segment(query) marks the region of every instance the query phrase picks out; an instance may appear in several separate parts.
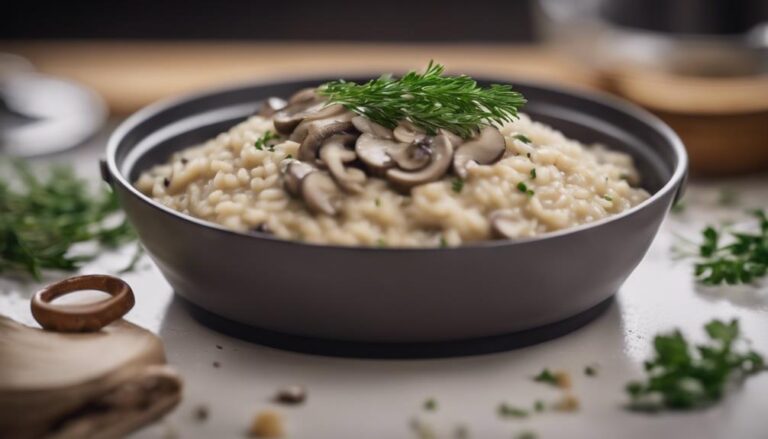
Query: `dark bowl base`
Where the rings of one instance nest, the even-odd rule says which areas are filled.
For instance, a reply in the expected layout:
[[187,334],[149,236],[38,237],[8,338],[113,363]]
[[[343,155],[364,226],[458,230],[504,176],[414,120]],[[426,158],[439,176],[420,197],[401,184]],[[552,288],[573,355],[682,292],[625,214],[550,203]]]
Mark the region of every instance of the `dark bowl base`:
[[561,321],[513,333],[463,340],[429,343],[373,343],[342,341],[292,335],[267,330],[235,322],[212,313],[190,302],[177,294],[176,298],[190,313],[195,320],[212,329],[227,335],[278,349],[315,355],[354,358],[395,359],[443,358],[487,354],[517,349],[550,340],[567,334],[580,328],[595,319],[608,309],[613,303],[613,296],[591,308]]

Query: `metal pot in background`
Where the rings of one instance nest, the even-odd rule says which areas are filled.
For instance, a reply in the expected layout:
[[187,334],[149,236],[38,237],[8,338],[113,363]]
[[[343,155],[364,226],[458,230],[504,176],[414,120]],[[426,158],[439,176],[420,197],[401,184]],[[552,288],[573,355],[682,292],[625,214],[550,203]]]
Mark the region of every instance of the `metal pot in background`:
[[603,88],[627,98],[653,111],[672,126],[682,137],[690,153],[692,173],[700,175],[720,175],[741,173],[768,169],[768,149],[764,144],[768,131],[768,2],[756,0],[652,0],[641,2],[622,0],[540,0],[540,26],[547,41],[572,58],[591,67]]

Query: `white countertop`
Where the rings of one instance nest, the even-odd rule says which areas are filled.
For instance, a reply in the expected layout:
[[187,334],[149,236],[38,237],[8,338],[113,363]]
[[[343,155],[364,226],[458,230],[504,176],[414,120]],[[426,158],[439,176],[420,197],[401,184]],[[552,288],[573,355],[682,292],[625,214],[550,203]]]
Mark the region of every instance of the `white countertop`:
[[[624,411],[626,381],[642,376],[642,361],[649,356],[653,335],[679,326],[691,340],[704,340],[703,325],[712,318],[740,318],[743,332],[754,341],[754,349],[768,355],[768,282],[757,287],[703,288],[693,283],[691,261],[673,261],[670,249],[678,234],[697,239],[702,225],[725,219],[743,219],[747,207],[768,206],[768,175],[709,182],[690,182],[684,212],[668,219],[643,262],[622,287],[611,307],[594,321],[572,333],[544,343],[507,352],[459,358],[423,360],[379,360],[335,358],[287,352],[228,337],[200,325],[173,296],[171,288],[146,256],[138,271],[124,275],[136,293],[137,305],[126,318],[159,334],[164,340],[169,362],[178,369],[186,381],[182,404],[162,421],[135,434],[137,438],[171,437],[210,438],[243,437],[256,412],[271,407],[283,415],[290,438],[416,438],[409,424],[416,417],[436,432],[438,437],[454,438],[457,425],[465,426],[471,438],[510,438],[525,430],[536,431],[538,439],[649,438],[747,439],[768,437],[768,372],[752,378],[713,408],[699,412],[647,415]],[[529,379],[545,367],[571,372],[581,408],[575,413],[544,412],[522,420],[498,418],[496,410],[501,401],[529,409],[535,400],[556,401],[561,392]],[[0,312],[25,323],[34,324],[28,310],[28,298],[40,285],[0,278]],[[35,162],[67,161],[93,180],[98,180],[97,159],[102,155],[104,138],[100,138],[79,149]],[[270,400],[278,387],[290,384],[303,384],[308,388],[308,402],[298,407],[275,406]],[[134,249],[128,246],[85,267],[84,273],[111,272],[123,265]],[[724,186],[738,195],[736,206],[722,206],[717,201]],[[211,414],[203,423],[194,418],[193,411],[204,404]],[[434,412],[423,411],[422,403],[432,396],[440,407]],[[584,366],[598,364],[597,377],[583,375]]]

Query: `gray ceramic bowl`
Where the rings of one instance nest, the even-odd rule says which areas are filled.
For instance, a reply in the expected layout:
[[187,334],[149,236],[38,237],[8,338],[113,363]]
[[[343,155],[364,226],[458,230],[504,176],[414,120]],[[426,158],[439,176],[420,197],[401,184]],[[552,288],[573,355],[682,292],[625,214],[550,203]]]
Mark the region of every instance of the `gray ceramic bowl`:
[[561,130],[568,136],[584,142],[600,142],[632,155],[643,177],[643,186],[653,195],[645,202],[619,215],[586,225],[534,238],[511,241],[493,241],[446,249],[363,248],[314,245],[282,240],[263,234],[245,235],[178,213],[155,202],[130,185],[144,169],[166,160],[172,152],[203,141],[241,121],[259,107],[260,100],[270,96],[287,96],[298,89],[323,83],[330,78],[317,78],[309,80],[249,85],[204,93],[150,106],[133,115],[118,128],[109,140],[104,176],[116,190],[121,203],[150,255],[177,293],[195,305],[229,321],[282,334],[345,341],[414,343],[462,340],[508,334],[552,324],[586,312],[612,297],[643,257],[685,180],[687,160],[683,146],[671,129],[651,115],[618,99],[520,82],[513,85],[530,101],[524,109],[532,118]]

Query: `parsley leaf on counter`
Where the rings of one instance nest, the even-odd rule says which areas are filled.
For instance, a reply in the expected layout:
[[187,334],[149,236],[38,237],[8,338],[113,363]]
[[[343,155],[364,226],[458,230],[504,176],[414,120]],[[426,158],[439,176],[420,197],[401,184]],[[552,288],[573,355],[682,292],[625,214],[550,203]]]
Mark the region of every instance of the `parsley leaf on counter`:
[[4,177],[0,177],[0,273],[26,273],[39,280],[43,269],[74,271],[84,262],[91,260],[97,256],[98,250],[76,254],[69,251],[77,244],[89,242],[94,243],[100,248],[115,248],[124,243],[135,239],[135,233],[124,219],[114,225],[109,221],[120,209],[113,191],[104,191],[96,196],[88,189],[86,182],[76,177],[70,168],[60,166],[51,168],[46,172],[47,176],[42,179],[23,162],[16,161],[9,163],[0,163],[0,167],[9,167],[13,172],[3,172]]
[[695,276],[704,283],[711,285],[749,283],[758,278],[764,277],[768,272],[768,218],[764,210],[758,210],[751,213],[757,221],[757,232],[752,233],[742,232],[728,232],[730,238],[726,244],[722,243],[723,233],[713,227],[707,227],[702,232],[702,241],[698,249],[698,260],[695,264]]
[[631,399],[629,409],[644,411],[656,411],[664,409],[684,410],[705,407],[719,401],[724,395],[729,384],[765,370],[765,363],[763,357],[754,351],[739,349],[744,340],[741,336],[738,321],[734,319],[728,323],[715,319],[706,324],[705,328],[710,340],[708,344],[691,346],[679,331],[664,335],[659,335],[654,338],[655,357],[645,363],[645,370],[648,375],[647,380],[630,382],[626,387]]

